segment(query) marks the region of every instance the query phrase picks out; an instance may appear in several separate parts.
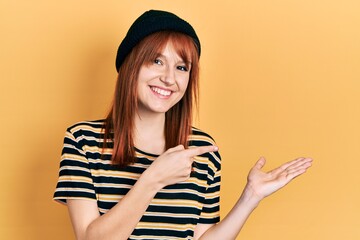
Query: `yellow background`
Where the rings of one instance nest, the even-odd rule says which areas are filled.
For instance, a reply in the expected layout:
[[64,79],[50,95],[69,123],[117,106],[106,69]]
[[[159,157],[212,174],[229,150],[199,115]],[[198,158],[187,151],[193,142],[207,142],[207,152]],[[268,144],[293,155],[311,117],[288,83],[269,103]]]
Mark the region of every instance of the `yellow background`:
[[0,239],[74,239],[66,208],[51,201],[57,178],[60,152],[66,127],[80,120],[103,118],[111,100],[116,76],[114,62],[117,46],[136,17],[150,8],[172,11],[186,19],[195,27],[202,42],[201,71],[201,95],[200,114],[196,125],[210,133],[217,141],[223,157],[222,206],[221,213],[224,217],[238,197],[245,183],[248,170],[261,155],[268,159],[267,170],[299,156],[311,156],[316,160],[308,173],[264,201],[249,219],[238,239],[302,239],[353,240],[360,239],[360,105],[360,2],[356,0],[273,0],[171,1],[167,0],[147,1],[108,1],[80,0],[74,1],[0,0],[0,76],[1,146]]

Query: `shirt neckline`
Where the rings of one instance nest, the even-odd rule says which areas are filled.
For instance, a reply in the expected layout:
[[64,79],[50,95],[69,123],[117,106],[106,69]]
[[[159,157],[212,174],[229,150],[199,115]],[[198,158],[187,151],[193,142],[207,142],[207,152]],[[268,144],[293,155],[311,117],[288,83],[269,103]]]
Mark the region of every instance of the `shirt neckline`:
[[136,151],[142,154],[147,155],[151,157],[155,157],[156,158],[160,156],[161,155],[146,152],[141,150],[136,147],[134,147],[135,151]]

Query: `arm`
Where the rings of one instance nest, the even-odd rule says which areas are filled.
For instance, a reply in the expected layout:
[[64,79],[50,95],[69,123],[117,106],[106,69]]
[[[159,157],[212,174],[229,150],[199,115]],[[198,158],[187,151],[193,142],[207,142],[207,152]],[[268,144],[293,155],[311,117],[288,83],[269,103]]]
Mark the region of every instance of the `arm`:
[[150,174],[144,173],[128,193],[110,210],[104,215],[100,216],[96,201],[80,200],[68,200],[67,204],[76,239],[127,239],[139,221],[148,206],[155,195],[161,188],[159,184],[151,184],[156,182],[150,178]]
[[[249,174],[247,183],[238,201],[229,213],[220,223],[210,226],[198,226],[195,231],[195,239],[202,239],[206,240],[217,239],[235,239],[253,210],[257,207],[261,200],[285,186],[285,185],[298,176],[299,176],[307,171],[305,170],[311,166],[312,159],[308,158],[300,158],[284,164],[277,168],[267,173],[261,171],[261,170],[265,164],[265,158],[260,158],[251,170]],[[205,232],[202,234],[198,232]]]
[[78,200],[68,200],[68,207],[71,220],[77,239],[81,240],[86,239],[127,239],[130,235],[143,215],[151,201],[157,192],[165,186],[186,180],[190,176],[193,157],[211,151],[215,151],[218,149],[213,146],[200,147],[189,149],[185,149],[180,145],[167,151],[156,159],[144,173],[140,177],[136,183],[126,195],[110,210],[105,214],[100,216],[98,212],[96,201]]

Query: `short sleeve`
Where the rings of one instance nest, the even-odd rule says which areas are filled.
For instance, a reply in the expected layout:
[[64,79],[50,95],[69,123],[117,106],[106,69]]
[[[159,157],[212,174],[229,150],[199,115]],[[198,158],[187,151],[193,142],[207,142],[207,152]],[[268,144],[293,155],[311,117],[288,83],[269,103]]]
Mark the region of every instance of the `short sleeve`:
[[210,153],[212,157],[208,167],[208,187],[205,194],[205,199],[201,214],[200,216],[199,223],[206,224],[212,224],[216,223],[220,221],[220,194],[221,172],[221,167],[220,162],[221,158],[218,152],[214,153]]
[[92,178],[88,160],[83,149],[82,136],[78,132],[72,133],[70,128],[68,129],[65,135],[63,148],[60,163],[59,176],[56,188],[53,199],[61,203],[66,204],[67,199],[79,199],[96,200],[95,190]]

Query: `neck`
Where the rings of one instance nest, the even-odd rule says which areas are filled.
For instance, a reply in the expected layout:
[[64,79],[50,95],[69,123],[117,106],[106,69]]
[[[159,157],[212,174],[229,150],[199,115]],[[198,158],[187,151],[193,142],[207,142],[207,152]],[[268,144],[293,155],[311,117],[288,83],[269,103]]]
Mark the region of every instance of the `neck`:
[[165,150],[165,129],[164,131],[165,123],[165,113],[153,114],[142,114],[140,113],[135,115],[135,123],[134,142],[135,146],[141,150],[146,152],[156,154],[162,154]]

